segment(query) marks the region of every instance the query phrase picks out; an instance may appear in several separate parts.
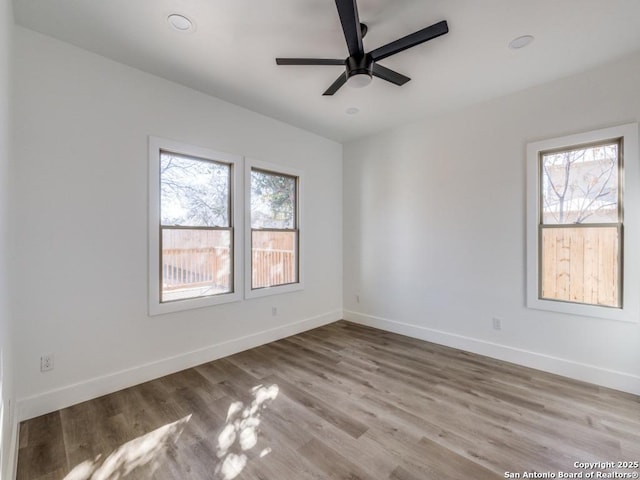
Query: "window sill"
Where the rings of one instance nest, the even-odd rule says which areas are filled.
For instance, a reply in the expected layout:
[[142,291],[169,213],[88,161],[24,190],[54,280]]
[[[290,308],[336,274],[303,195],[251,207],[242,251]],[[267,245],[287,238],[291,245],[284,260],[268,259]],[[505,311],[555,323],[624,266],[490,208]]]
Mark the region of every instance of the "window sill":
[[245,292],[245,298],[250,299],[255,298],[259,298],[274,295],[289,293],[305,289],[301,283],[294,283],[296,284],[278,285],[280,286],[266,287],[257,289],[253,289],[247,288]]
[[148,312],[149,316],[153,316],[165,314],[218,305],[240,301],[242,300],[242,296],[238,293],[231,293],[213,296],[178,300],[162,303],[155,301],[150,302]]
[[529,298],[527,302],[527,307],[533,309],[578,316],[618,321],[629,323],[638,323],[639,316],[633,312],[633,308],[618,308],[583,304],[541,299],[537,298]]

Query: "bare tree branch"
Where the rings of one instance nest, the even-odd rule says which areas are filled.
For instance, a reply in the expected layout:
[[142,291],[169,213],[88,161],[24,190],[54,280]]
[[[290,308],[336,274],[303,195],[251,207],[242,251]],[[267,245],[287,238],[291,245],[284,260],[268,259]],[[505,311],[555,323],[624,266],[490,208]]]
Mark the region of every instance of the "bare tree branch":
[[559,223],[581,223],[591,216],[604,211],[608,208],[616,205],[616,201],[609,198],[615,193],[616,186],[611,184],[616,172],[617,158],[615,146],[603,146],[603,155],[595,159],[591,157],[585,157],[588,151],[595,156],[594,150],[587,148],[552,154],[545,157],[543,161],[543,176],[545,183],[546,192],[543,196],[544,210],[546,215],[551,215],[554,220]]

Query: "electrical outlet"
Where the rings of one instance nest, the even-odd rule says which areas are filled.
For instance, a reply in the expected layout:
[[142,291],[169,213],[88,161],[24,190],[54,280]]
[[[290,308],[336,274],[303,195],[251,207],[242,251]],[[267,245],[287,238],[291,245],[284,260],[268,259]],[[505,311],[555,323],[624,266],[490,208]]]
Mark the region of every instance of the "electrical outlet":
[[41,356],[41,362],[40,366],[41,372],[45,372],[53,370],[54,366],[54,358],[53,354],[47,354],[49,355],[45,355]]
[[493,324],[493,329],[499,331],[500,331],[502,327],[501,322],[502,324],[502,320],[499,318],[494,317],[492,320]]
[[275,307],[272,307],[272,316],[277,316],[278,312],[278,311],[277,307],[273,306]]

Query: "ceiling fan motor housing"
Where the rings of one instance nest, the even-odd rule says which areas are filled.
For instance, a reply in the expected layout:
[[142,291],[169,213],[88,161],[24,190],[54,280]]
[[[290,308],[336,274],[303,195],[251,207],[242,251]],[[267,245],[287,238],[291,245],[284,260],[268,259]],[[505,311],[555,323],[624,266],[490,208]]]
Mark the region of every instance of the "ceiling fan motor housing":
[[371,77],[373,73],[373,61],[369,54],[359,57],[351,56],[347,58],[346,63],[346,71],[347,79],[355,75],[367,75]]

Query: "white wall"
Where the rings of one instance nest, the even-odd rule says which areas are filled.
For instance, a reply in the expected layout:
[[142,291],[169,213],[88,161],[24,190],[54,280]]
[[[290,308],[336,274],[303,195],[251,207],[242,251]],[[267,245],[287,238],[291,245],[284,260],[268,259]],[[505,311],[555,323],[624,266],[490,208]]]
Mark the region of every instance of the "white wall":
[[[525,309],[525,145],[530,141],[635,121],[640,118],[640,56],[636,55],[597,69],[435,119],[419,122],[344,145],[344,300],[345,318],[640,394],[640,324],[601,320]],[[502,331],[492,331],[492,317],[502,318]],[[639,295],[639,291],[628,291],[625,295]],[[639,182],[637,177],[626,181]]]
[[[342,148],[339,144],[21,28],[15,28],[15,160],[14,197],[17,244],[15,255],[16,394],[20,403],[20,418],[25,418],[289,334],[342,318]],[[147,315],[147,135],[152,135],[300,169],[305,175],[304,205],[306,246],[304,291],[154,317]],[[39,371],[39,357],[47,352],[55,355],[55,370],[44,374]],[[278,316],[271,316],[271,306],[278,306]]]
[[[339,318],[343,305],[343,262],[346,318],[640,393],[640,325],[547,313],[524,308],[525,145],[528,141],[637,120],[640,116],[640,57],[634,57],[576,76],[433,120],[416,123],[346,145],[344,155],[344,223],[342,147],[336,143],[21,28],[15,28],[13,69],[12,224],[16,246],[11,256],[15,389],[23,419]],[[301,169],[305,174],[305,291],[155,317],[147,317],[147,135],[154,135]],[[0,133],[0,191],[7,197],[7,114],[4,108]],[[0,313],[3,353],[11,336],[6,300]],[[39,357],[46,352],[55,354],[55,370],[45,374],[39,372]],[[8,99],[6,67],[0,78],[0,99]],[[7,296],[5,267],[0,272],[0,296]],[[491,317],[503,319],[503,331],[491,331]],[[6,201],[0,209],[0,227],[6,231]],[[10,43],[1,40],[0,58],[7,58]],[[14,396],[3,383],[3,400]],[[271,306],[278,306],[279,316],[271,317]],[[0,263],[6,256],[6,248],[0,248]]]
[[8,191],[10,186],[8,174],[9,170],[10,148],[10,77],[9,68],[11,60],[11,54],[13,19],[10,0],[0,0],[0,477],[9,478],[13,462],[13,454],[12,441],[14,423],[13,418],[13,369],[12,346],[12,327],[9,307],[8,236],[9,210],[8,206],[9,198]]

